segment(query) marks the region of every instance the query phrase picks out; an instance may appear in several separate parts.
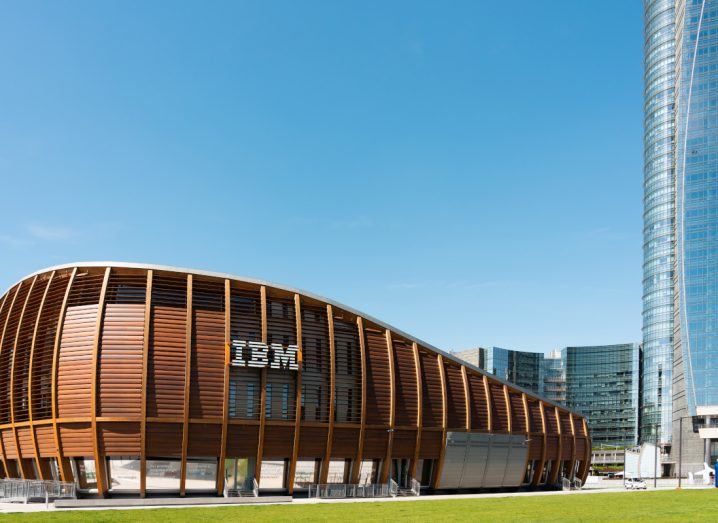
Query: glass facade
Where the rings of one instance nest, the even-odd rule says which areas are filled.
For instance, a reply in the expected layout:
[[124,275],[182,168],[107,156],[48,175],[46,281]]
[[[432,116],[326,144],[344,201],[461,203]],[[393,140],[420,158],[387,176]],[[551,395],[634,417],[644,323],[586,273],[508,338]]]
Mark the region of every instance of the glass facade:
[[655,441],[655,430],[664,444],[670,442],[672,417],[671,411],[672,391],[674,303],[673,286],[675,204],[674,161],[674,85],[676,76],[675,67],[675,15],[674,0],[645,0],[644,106],[644,212],[643,307],[643,357],[642,396],[640,436],[643,441]]
[[564,364],[561,351],[553,351],[544,356],[544,379],[543,394],[549,400],[561,404],[565,404],[566,400],[566,378]]
[[638,344],[622,344],[602,346],[568,347],[561,351],[565,366],[566,386],[566,406],[586,416],[594,448],[604,445],[617,446],[630,446],[637,443],[638,435],[640,363],[640,348]]
[[682,357],[682,368],[688,414],[695,417],[697,407],[718,405],[718,92],[718,0],[678,0],[676,4],[676,180],[676,264],[680,333],[678,357]]
[[544,368],[543,361],[544,355],[539,353],[509,350],[497,347],[486,348],[485,365],[485,370],[508,382],[541,395],[543,394],[543,376]]

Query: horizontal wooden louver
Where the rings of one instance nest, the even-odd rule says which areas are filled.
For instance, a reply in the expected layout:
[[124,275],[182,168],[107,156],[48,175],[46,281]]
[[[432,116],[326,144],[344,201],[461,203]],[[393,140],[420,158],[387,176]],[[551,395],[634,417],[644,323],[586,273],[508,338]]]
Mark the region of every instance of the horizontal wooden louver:
[[475,374],[468,375],[469,392],[471,407],[471,425],[472,431],[488,431],[488,412],[487,407],[486,394],[483,377]]
[[[245,342],[262,342],[262,323],[260,290],[250,290],[231,288],[230,327],[230,339]],[[230,366],[229,414],[230,418],[258,420],[260,407],[261,393],[261,370],[257,368]],[[240,348],[242,361],[250,361],[249,347]]]
[[511,407],[511,426],[512,432],[517,432],[522,433],[527,431],[525,411],[524,408],[522,394],[518,392],[509,390],[509,395]]
[[558,425],[555,414],[555,408],[552,406],[547,404],[543,404],[546,423],[546,429],[547,433],[552,434],[558,434]]
[[[246,457],[287,460],[290,476],[296,459],[322,459],[321,478],[325,478],[329,460],[437,459],[441,471],[447,433],[461,430],[528,433],[528,462],[538,466],[532,477],[534,485],[557,481],[562,466],[584,478],[589,466],[590,442],[584,418],[507,386],[425,346],[336,305],[269,286],[232,278],[157,267],[148,281],[148,269],[137,266],[60,267],[27,278],[0,297],[0,454],[6,476],[50,479],[49,458],[63,458],[58,463],[63,479],[73,480],[69,458],[93,458],[141,456],[147,460]],[[269,342],[269,362],[274,360],[272,344],[295,345],[298,328],[303,330],[302,398],[297,397],[298,372],[227,364],[226,342],[230,342],[229,358],[251,361],[249,342]],[[192,274],[192,311],[188,311],[188,275]],[[114,466],[107,477],[100,468],[107,489],[114,483]],[[380,470],[384,482],[392,466],[386,460]],[[300,403],[305,415],[297,420],[296,403]],[[260,411],[262,393],[266,396],[266,411]],[[186,477],[186,489],[192,489],[192,478]],[[151,305],[145,292],[152,288]]]
[[[294,420],[296,405],[296,373],[283,370],[268,368],[266,379],[266,391],[265,416],[267,420]],[[267,342],[270,346],[269,357],[271,363],[274,359],[272,344],[280,344],[285,349],[290,345],[296,345],[297,341],[296,334],[296,319],[295,308],[293,299],[274,297],[270,296],[267,301]]]
[[[107,288],[99,354],[99,372],[98,415],[106,417],[137,417],[141,416],[144,327],[144,314],[147,276],[144,272],[123,273],[111,272]],[[105,427],[101,434],[113,434],[110,428]]]
[[152,289],[151,328],[151,338],[148,367],[147,417],[170,417],[179,418],[183,416],[184,408],[184,391],[185,383],[187,279],[180,277],[166,276],[159,274],[154,277]]
[[49,274],[37,278],[28,297],[19,330],[14,359],[14,366],[12,374],[13,381],[11,385],[14,391],[13,396],[13,415],[15,423],[28,421],[29,417],[28,388],[30,354],[36,320],[42,299],[49,281]]
[[385,333],[377,330],[366,328],[365,330],[367,381],[367,424],[387,425],[390,423],[391,387],[391,382],[387,343]]
[[57,332],[60,311],[69,281],[69,273],[64,273],[56,273],[50,285],[43,308],[40,312],[40,316],[34,351],[32,381],[32,407],[34,420],[42,420],[52,418],[52,377],[53,355]]
[[224,343],[224,286],[222,281],[205,281],[196,278],[193,282],[193,328],[190,389],[190,418],[218,418],[222,416],[225,358]]
[[301,308],[302,324],[302,416],[303,421],[329,422],[330,383],[330,363],[329,338],[326,309],[303,304]]
[[59,417],[64,418],[90,417],[92,413],[91,409],[92,381],[94,373],[93,364],[93,352],[100,295],[103,278],[103,271],[78,272],[71,287],[63,326],[59,355],[57,386],[58,410]]
[[542,432],[541,405],[539,401],[530,399],[528,402],[529,408],[529,412],[530,432]]
[[359,335],[356,323],[348,322],[335,318],[334,323],[335,349],[336,368],[335,373],[335,404],[335,421],[342,423],[359,423],[361,416],[361,353]]
[[494,431],[508,431],[509,427],[509,423],[506,400],[504,394],[503,385],[497,382],[489,381],[489,385],[492,413],[492,427]]
[[413,352],[413,347],[401,341],[394,340],[393,345],[394,368],[395,374],[395,425],[400,426],[417,426],[418,406],[417,388],[416,377],[416,369]]
[[461,369],[458,365],[444,363],[446,378],[446,390],[447,396],[448,418],[447,422],[449,429],[462,429],[466,427],[466,407],[465,394]]
[[12,296],[10,303],[4,306],[7,311],[4,326],[4,334],[0,348],[0,376],[4,377],[0,381],[0,423],[7,423],[11,422],[10,415],[10,379],[14,347],[17,332],[17,328],[20,318],[25,300],[29,291],[31,281],[26,281],[21,283]]
[[422,422],[424,428],[442,428],[443,410],[441,376],[436,355],[423,351],[419,351],[420,361],[423,407],[423,418]]
[[559,411],[560,416],[561,428],[561,433],[565,435],[572,434],[572,430],[571,426],[570,415],[567,411]]

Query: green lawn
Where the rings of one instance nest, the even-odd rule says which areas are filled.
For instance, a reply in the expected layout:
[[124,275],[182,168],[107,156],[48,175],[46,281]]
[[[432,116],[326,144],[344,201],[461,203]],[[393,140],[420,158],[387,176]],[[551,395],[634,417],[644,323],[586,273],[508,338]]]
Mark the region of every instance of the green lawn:
[[2,516],[1,520],[44,521],[94,521],[123,522],[160,521],[167,523],[198,521],[236,520],[257,521],[470,521],[522,521],[718,521],[718,490],[697,490],[539,496],[484,499],[465,499],[428,501],[292,505],[128,510],[72,511],[45,513],[13,514]]

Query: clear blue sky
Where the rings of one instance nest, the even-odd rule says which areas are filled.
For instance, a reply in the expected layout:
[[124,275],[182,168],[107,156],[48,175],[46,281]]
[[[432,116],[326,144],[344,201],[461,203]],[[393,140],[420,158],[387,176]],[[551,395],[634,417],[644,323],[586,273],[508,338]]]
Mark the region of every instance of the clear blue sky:
[[448,350],[484,344],[541,352],[568,345],[640,341],[642,212],[642,2],[621,0],[590,2],[562,1],[470,2],[335,1],[197,2],[2,2],[0,21],[0,193],[2,205],[0,286],[4,290],[22,276],[45,266],[81,260],[118,260],[169,264],[251,276],[292,285],[339,300]]

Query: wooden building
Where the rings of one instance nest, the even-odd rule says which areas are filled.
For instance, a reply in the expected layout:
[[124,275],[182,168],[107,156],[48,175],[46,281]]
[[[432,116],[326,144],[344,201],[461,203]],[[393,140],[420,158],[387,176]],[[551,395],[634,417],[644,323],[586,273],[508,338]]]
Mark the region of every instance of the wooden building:
[[420,340],[340,304],[287,287],[228,275],[166,267],[121,263],[84,263],[41,270],[16,284],[0,298],[0,473],[3,477],[74,480],[82,492],[106,495],[123,492],[178,495],[211,490],[220,495],[256,479],[261,490],[295,491],[311,484],[408,482],[414,479],[430,489],[542,487],[558,484],[563,479],[584,479],[588,472],[591,446],[585,418],[469,366]]

